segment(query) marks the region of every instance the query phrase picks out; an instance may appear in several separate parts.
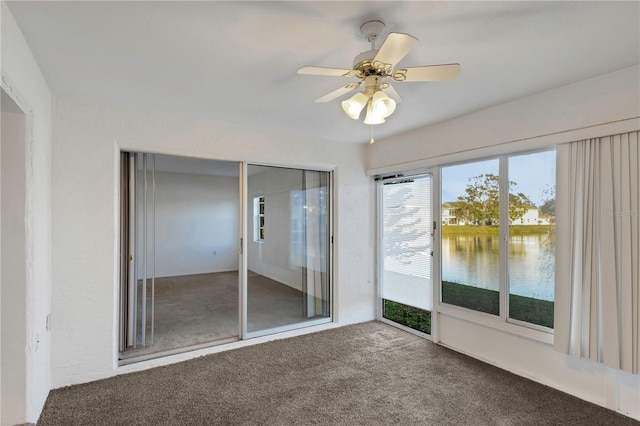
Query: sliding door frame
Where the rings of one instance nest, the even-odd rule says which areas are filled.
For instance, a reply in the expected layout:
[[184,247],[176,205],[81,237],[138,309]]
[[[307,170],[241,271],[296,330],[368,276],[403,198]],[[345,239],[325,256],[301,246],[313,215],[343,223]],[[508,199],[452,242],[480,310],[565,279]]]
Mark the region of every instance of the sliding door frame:
[[[242,161],[211,159],[210,160],[238,163],[238,294],[238,336],[195,345],[137,356],[121,357],[122,353],[136,348],[136,301],[137,297],[136,248],[138,217],[137,219],[136,202],[138,155],[163,155],[189,158],[191,157],[169,153],[158,153],[133,149],[121,148],[119,152],[119,193],[120,193],[118,245],[119,272],[117,305],[119,334],[116,347],[117,365],[124,365],[186,352],[284,332],[330,323],[336,321],[334,259],[334,208],[335,204],[334,169],[293,165],[284,165]],[[249,165],[324,172],[328,173],[328,242],[328,268],[327,272],[330,309],[328,317],[285,325],[256,331],[247,331],[248,273],[248,261],[247,244],[249,201],[247,172]],[[127,186],[123,185],[126,178]]]
[[246,340],[248,337],[247,323],[248,307],[248,282],[247,278],[248,272],[247,238],[248,222],[248,180],[247,171],[249,163],[245,162],[240,162],[239,167],[240,178],[239,199],[239,254],[239,310],[239,334],[240,340]]
[[[375,220],[376,226],[376,254],[375,258],[376,284],[376,307],[375,318],[379,321],[432,341],[437,342],[437,306],[439,294],[436,290],[435,283],[439,276],[439,272],[436,268],[437,249],[435,243],[439,230],[440,216],[434,207],[439,200],[439,194],[434,190],[436,181],[436,173],[430,168],[382,176],[376,176],[376,216]],[[384,317],[383,295],[384,279],[384,215],[383,190],[384,184],[409,179],[418,179],[429,176],[431,180],[431,219],[437,225],[432,228],[431,241],[432,254],[431,259],[432,302],[431,319],[431,335],[395,322]]]

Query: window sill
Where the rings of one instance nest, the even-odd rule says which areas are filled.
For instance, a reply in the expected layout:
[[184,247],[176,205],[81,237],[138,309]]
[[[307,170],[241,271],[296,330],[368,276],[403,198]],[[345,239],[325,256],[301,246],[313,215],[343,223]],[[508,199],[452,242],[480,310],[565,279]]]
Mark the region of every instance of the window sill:
[[438,303],[434,307],[436,313],[445,315],[504,332],[521,337],[541,342],[546,344],[553,345],[554,339],[553,331],[547,332],[530,327],[527,325],[521,325],[515,322],[507,321],[504,318],[481,312],[471,310],[453,305]]

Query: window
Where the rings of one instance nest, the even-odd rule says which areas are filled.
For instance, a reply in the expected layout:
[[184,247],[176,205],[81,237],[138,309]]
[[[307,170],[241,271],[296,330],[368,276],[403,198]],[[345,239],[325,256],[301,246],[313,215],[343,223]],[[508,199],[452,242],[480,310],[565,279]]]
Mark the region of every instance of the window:
[[[442,225],[441,239],[442,283],[441,292],[442,302],[537,326],[553,328],[555,249],[555,150],[521,155],[507,156],[489,160],[445,167],[441,169],[441,203]],[[501,303],[506,309],[501,312]]]
[[539,153],[513,156],[508,159],[509,180],[514,184],[509,194],[508,267],[508,285],[509,291],[508,306],[509,318],[553,328],[555,257],[555,150]]
[[448,211],[448,216],[454,211],[455,217],[442,227],[441,235],[442,271],[442,301],[451,304],[499,316],[499,186],[498,177],[499,163],[497,159],[442,168],[442,211]]
[[265,234],[265,196],[254,197],[254,237],[254,242],[264,242]]

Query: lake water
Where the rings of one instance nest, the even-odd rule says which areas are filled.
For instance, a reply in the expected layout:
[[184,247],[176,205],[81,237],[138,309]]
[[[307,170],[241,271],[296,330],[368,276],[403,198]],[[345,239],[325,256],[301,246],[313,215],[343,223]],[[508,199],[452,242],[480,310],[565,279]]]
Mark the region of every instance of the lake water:
[[[442,239],[442,280],[494,290],[499,290],[499,236],[478,236],[444,235]],[[524,236],[511,236],[509,247],[509,271],[510,293],[545,300],[554,301],[554,295],[555,247],[548,240],[548,235],[528,235]]]

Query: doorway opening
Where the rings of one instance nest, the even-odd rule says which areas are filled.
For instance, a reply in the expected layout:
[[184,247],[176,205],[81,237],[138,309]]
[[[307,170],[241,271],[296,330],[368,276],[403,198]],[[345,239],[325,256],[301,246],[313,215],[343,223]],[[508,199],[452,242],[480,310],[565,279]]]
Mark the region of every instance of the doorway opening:
[[27,276],[25,214],[26,192],[26,124],[25,113],[3,89],[1,93],[0,166],[0,215],[1,219],[0,240],[0,284],[1,372],[1,387],[0,424],[12,424],[23,423],[26,410],[26,356],[25,349],[27,345],[26,328],[26,280]]
[[239,333],[239,320],[237,308],[239,298],[238,275],[238,218],[240,209],[239,192],[239,163],[150,154],[122,152],[121,157],[121,268],[120,351],[122,359],[169,352],[219,341],[237,340]]

